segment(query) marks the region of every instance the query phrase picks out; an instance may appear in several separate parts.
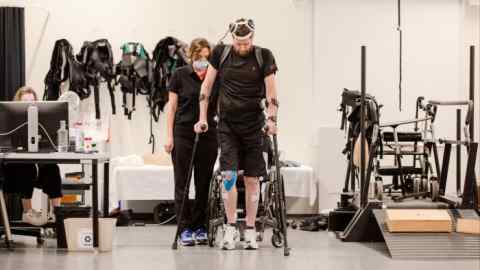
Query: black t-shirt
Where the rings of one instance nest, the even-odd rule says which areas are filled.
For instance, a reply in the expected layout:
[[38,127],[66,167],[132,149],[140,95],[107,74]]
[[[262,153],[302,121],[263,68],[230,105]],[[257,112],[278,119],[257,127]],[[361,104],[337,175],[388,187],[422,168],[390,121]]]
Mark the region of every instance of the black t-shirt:
[[259,66],[254,49],[246,56],[239,56],[232,47],[230,53],[221,66],[219,71],[221,58],[226,45],[219,45],[214,48],[209,60],[211,66],[218,70],[219,88],[219,100],[218,98],[219,114],[221,119],[226,119],[231,122],[264,121],[263,109],[261,105],[262,98],[265,98],[264,78],[271,74],[276,72],[277,68],[274,57],[270,50],[261,47],[263,62],[263,67]]
[[[192,126],[199,120],[199,97],[202,81],[194,71],[191,65],[187,65],[177,69],[172,76],[168,86],[168,90],[177,94],[178,96],[178,105],[175,117],[175,125]],[[215,125],[214,118],[215,114],[215,110],[208,110],[208,120],[209,126]]]

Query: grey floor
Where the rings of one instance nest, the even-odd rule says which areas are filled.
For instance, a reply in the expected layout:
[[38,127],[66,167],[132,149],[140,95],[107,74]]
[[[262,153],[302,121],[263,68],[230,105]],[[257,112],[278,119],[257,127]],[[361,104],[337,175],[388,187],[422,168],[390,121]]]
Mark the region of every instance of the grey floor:
[[158,269],[193,269],[197,270],[206,269],[212,270],[217,269],[227,270],[240,269],[260,269],[264,270],[273,269],[277,270],[290,269],[302,270],[311,269],[346,270],[398,269],[407,270],[419,269],[424,270],[432,269],[437,270],[480,270],[480,260],[463,260],[407,261],[392,260],[389,256],[385,245],[381,243],[362,244],[358,243],[345,243],[337,240],[332,233],[324,232],[307,232],[296,230],[290,233],[290,243],[293,249],[290,257],[284,257],[282,250],[273,248],[269,240],[262,243],[259,250],[255,251],[236,250],[232,251],[223,251],[206,247],[197,247],[181,248],[174,252],[170,248],[174,227],[170,226],[166,227],[149,226],[147,227],[129,227],[118,228],[114,242],[114,250],[110,253],[75,253],[56,250],[54,242],[48,242],[44,248],[36,248],[34,239],[15,236],[16,249],[12,252],[5,249],[0,249],[0,270],[46,269],[50,270],[59,269],[79,270],[102,269],[126,269],[131,270]]

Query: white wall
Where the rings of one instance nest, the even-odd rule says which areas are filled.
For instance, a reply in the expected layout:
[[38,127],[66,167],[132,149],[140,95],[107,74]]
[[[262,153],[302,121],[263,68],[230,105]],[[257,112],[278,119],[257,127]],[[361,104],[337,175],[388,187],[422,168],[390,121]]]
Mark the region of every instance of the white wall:
[[[318,0],[227,1],[215,0],[207,1],[125,1],[75,1],[31,0],[14,2],[27,4],[27,67],[33,62],[29,83],[41,92],[55,39],[67,38],[78,51],[84,40],[107,38],[112,43],[116,61],[120,56],[119,46],[126,41],[141,41],[150,52],[158,40],[167,35],[173,35],[185,41],[202,35],[214,43],[225,32],[228,22],[240,17],[252,17],[257,25],[256,43],[271,49],[276,57],[279,67],[278,79],[280,102],[280,145],[287,159],[297,160],[313,166],[321,180],[320,208],[333,207],[344,176],[345,160],[340,151],[344,144],[344,138],[339,129],[340,114],[336,111],[342,87],[358,89],[360,85],[360,45],[367,45],[367,89],[385,106],[381,114],[384,121],[412,118],[415,99],[418,95],[440,99],[457,99],[466,97],[466,46],[473,42],[479,46],[479,7],[470,7],[460,0],[403,0],[404,60],[404,106],[402,112],[398,112],[398,35],[396,29],[396,0]],[[113,155],[142,154],[148,151],[148,115],[145,102],[139,102],[133,121],[128,121],[120,114],[112,118]],[[439,129],[446,137],[454,125],[453,116],[447,111],[439,115]],[[36,59],[34,54],[46,13],[42,9],[50,11],[50,18]],[[163,145],[165,131],[164,116],[155,127],[157,135],[157,150]],[[107,92],[104,87],[102,99],[104,113],[108,114],[110,106]],[[121,104],[121,94],[117,92],[117,104]],[[92,102],[83,109],[92,111]],[[0,0],[0,4],[10,2]]]
[[[280,121],[284,134],[281,140],[283,144],[302,137],[297,127],[284,123],[290,123],[304,115],[302,110],[294,109],[302,95],[297,94],[310,89],[303,78],[304,70],[308,60],[302,53],[305,37],[303,15],[303,9],[297,7],[289,0],[275,1],[274,7],[271,1],[245,1],[231,9],[232,3],[227,1],[209,1],[208,4],[198,1],[38,1],[26,1],[27,6],[37,5],[49,11],[50,17],[42,43],[31,74],[26,74],[30,79],[28,83],[32,85],[41,93],[43,86],[43,80],[48,68],[54,41],[61,38],[69,39],[77,52],[84,40],[92,40],[107,37],[113,46],[116,62],[120,56],[119,46],[126,41],[141,41],[151,53],[157,41],[170,34],[188,42],[195,37],[203,36],[215,43],[223,34],[229,22],[241,16],[254,18],[257,26],[256,42],[272,50],[277,59],[280,70],[278,77],[279,90],[283,108]],[[121,113],[112,118],[112,129],[113,142],[112,151],[114,155],[141,154],[149,151],[148,140],[148,114],[144,98],[140,97],[143,102],[138,102],[133,121],[127,121]],[[27,67],[33,58],[33,54],[45,16],[42,10],[35,8],[27,8]],[[164,118],[163,116],[155,127],[157,135],[157,150],[163,145],[165,131]],[[101,107],[107,116],[109,111],[109,98],[104,88],[102,99],[105,104]],[[296,159],[305,159],[301,151],[286,151]],[[298,42],[299,53],[295,54],[291,53],[294,39]],[[121,96],[118,90],[117,97],[117,104],[121,104]]]
[[396,1],[369,0],[360,2],[342,0],[338,1],[315,1],[315,48],[318,52],[315,56],[315,83],[316,95],[315,102],[320,105],[321,116],[317,120],[319,126],[338,126],[338,114],[335,110],[339,102],[339,98],[342,88],[359,89],[360,83],[360,45],[367,45],[367,91],[375,96],[384,107],[381,120],[388,121],[411,117],[415,108],[415,100],[418,95],[424,95],[428,98],[453,99],[468,91],[460,87],[459,81],[465,80],[460,75],[459,61],[460,32],[463,25],[460,1],[445,0],[433,1],[404,0],[402,8],[402,24],[404,40],[404,53],[403,66],[404,80],[403,87],[404,91],[402,113],[398,108],[398,34],[396,30]]

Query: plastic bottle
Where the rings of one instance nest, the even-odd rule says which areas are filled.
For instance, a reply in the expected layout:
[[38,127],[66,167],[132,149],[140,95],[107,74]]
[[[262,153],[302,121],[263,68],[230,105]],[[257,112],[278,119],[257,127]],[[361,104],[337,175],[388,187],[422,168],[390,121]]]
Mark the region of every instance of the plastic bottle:
[[84,150],[84,131],[81,122],[76,122],[78,123],[75,123],[76,134],[75,139],[75,152],[83,152]]
[[57,136],[58,152],[68,152],[69,140],[68,134],[68,130],[66,128],[66,122],[64,121],[60,121],[60,128],[57,132]]
[[69,152],[74,152],[76,148],[76,147],[75,143],[76,145],[77,130],[74,125],[74,127],[70,127],[68,131],[69,131]]

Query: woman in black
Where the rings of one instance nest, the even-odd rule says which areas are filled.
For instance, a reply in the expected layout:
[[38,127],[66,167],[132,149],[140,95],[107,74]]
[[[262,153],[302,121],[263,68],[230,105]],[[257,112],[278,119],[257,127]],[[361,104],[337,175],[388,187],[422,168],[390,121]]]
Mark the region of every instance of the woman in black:
[[[45,164],[41,165],[29,164],[13,164],[3,164],[5,177],[4,190],[6,194],[11,193],[20,194],[22,198],[22,209],[23,207],[22,221],[29,224],[37,226],[41,226],[47,223],[55,222],[55,216],[53,212],[54,207],[60,206],[62,197],[61,184],[61,177],[58,165],[54,164]],[[32,201],[33,191],[35,187],[42,189],[44,193],[48,195],[51,208],[47,215],[46,221],[40,213],[32,208]],[[38,101],[36,92],[30,87],[25,86],[17,90],[14,101],[34,102]]]
[[[165,151],[171,154],[174,168],[175,188],[175,204],[177,216],[180,216],[180,209],[185,189],[188,175],[189,163],[191,159],[195,135],[194,128],[199,112],[199,95],[202,82],[205,77],[211,48],[207,40],[200,38],[192,41],[188,52],[192,63],[176,70],[169,83],[169,99],[167,115],[167,141],[165,145]],[[214,109],[208,118],[209,129],[207,133],[201,134],[194,161],[195,202],[192,213],[187,199],[182,216],[182,224],[179,224],[183,230],[180,235],[181,245],[190,246],[207,243],[206,218],[209,186],[218,152],[216,125],[214,121]]]

